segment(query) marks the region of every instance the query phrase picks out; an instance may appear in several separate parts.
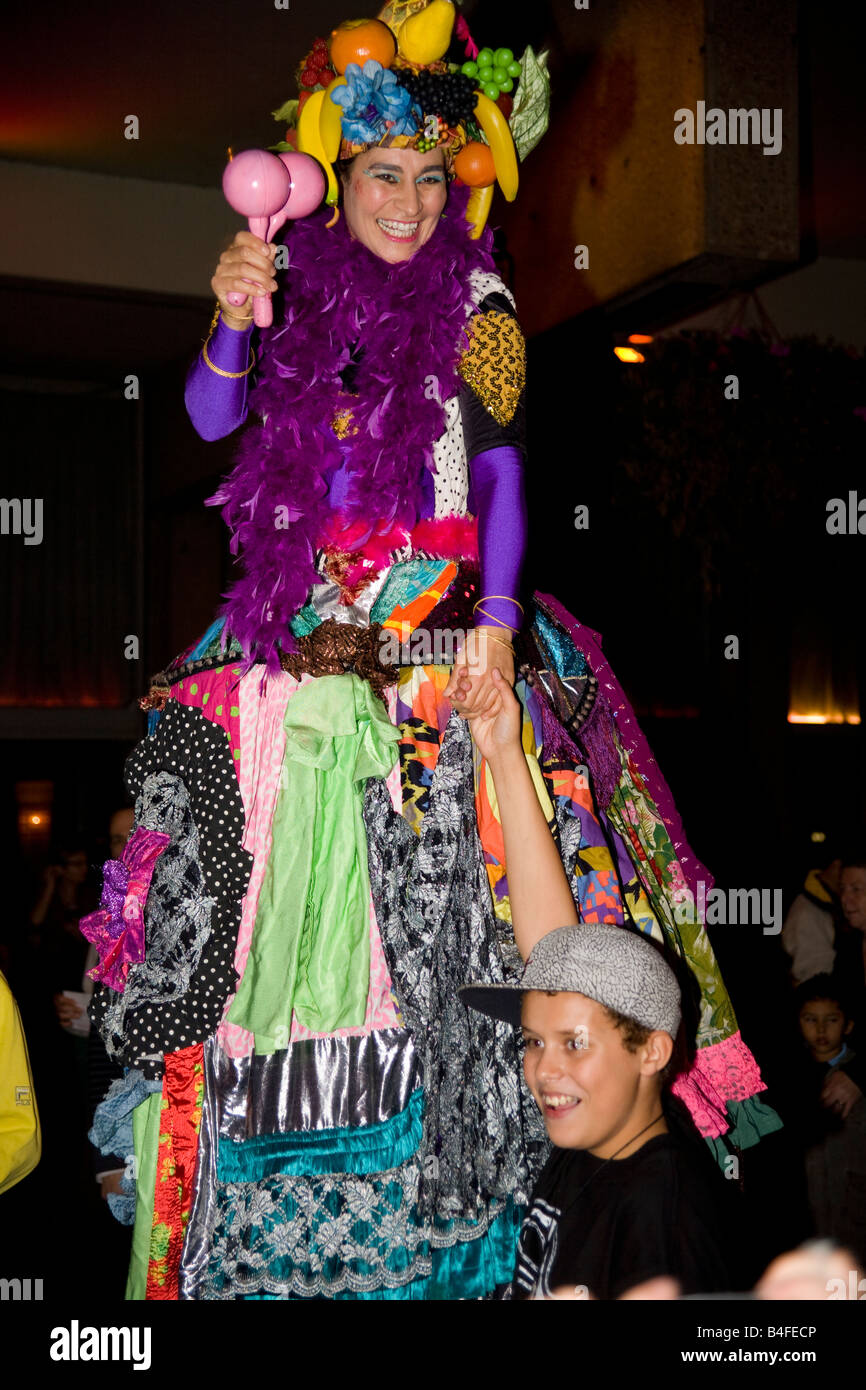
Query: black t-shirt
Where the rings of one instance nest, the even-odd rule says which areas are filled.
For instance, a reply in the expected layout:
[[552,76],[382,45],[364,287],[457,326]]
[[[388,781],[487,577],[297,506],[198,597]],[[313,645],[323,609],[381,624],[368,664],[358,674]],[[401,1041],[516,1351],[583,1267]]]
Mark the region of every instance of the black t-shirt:
[[631,1287],[665,1274],[680,1280],[683,1294],[730,1290],[729,1262],[724,1253],[736,1236],[726,1223],[730,1202],[720,1171],[717,1185],[694,1154],[670,1133],[652,1138],[635,1153],[623,1159],[603,1161],[584,1151],[555,1148],[542,1172],[520,1234],[514,1280],[508,1297],[519,1299],[543,1296],[559,1288],[584,1287],[600,1300],[615,1299]]

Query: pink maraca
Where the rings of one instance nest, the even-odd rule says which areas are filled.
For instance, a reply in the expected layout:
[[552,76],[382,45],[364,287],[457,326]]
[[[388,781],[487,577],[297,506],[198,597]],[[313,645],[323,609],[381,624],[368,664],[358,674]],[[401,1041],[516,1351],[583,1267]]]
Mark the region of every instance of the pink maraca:
[[[248,150],[240,153],[230,160],[224,171],[222,182],[224,195],[232,208],[248,218],[250,231],[266,241],[270,219],[285,207],[291,192],[292,180],[287,168],[278,157],[264,150]],[[273,318],[270,294],[254,297],[253,306],[255,323],[260,327],[270,327]],[[226,297],[230,303],[242,304],[245,296],[233,292]]]
[[[281,220],[278,225],[288,218],[296,220],[308,215],[319,207],[323,200],[326,190],[326,181],[321,165],[312,157],[299,151],[282,151],[278,157],[287,169],[291,179],[291,191],[285,209],[286,217]],[[269,235],[269,241],[277,228],[272,226]]]
[[278,156],[289,172],[291,183],[289,195],[283,207],[272,215],[268,224],[266,240],[272,242],[276,233],[288,219],[298,220],[318,208],[325,195],[326,181],[321,167],[315,159],[303,153],[295,151],[283,151]]

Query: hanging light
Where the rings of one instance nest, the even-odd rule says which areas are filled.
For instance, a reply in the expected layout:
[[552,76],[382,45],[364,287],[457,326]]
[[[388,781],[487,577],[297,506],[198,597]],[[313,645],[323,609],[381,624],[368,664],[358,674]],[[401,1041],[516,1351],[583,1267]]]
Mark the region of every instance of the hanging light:
[[811,713],[803,714],[795,712],[788,712],[787,722],[794,724],[826,725],[830,724],[837,725],[858,725],[862,722],[860,715],[856,713],[843,713],[839,711],[832,711],[828,713]]

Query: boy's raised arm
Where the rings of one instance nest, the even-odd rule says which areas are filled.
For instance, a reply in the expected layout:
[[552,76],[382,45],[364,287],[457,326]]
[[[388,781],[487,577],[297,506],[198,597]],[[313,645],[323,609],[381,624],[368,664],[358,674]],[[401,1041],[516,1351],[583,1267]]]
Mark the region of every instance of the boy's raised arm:
[[499,672],[494,670],[495,698],[484,713],[472,712],[470,676],[458,676],[454,706],[468,718],[476,744],[487,761],[494,780],[504,838],[507,879],[515,941],[524,960],[541,937],[556,928],[578,923],[578,914],[555,841],[552,836],[534,786],[520,738],[521,708],[518,700]]

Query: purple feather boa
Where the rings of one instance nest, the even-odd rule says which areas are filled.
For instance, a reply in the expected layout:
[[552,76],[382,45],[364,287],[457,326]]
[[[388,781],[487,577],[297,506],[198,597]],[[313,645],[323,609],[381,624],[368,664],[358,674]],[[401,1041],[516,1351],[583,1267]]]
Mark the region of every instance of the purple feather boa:
[[349,236],[344,219],[326,230],[330,209],[294,223],[285,241],[288,253],[281,325],[262,331],[257,383],[250,395],[250,407],[261,419],[242,435],[234,468],[207,505],[219,505],[232,535],[230,550],[242,560],[244,572],[231,586],[220,614],[250,661],[261,660],[278,670],[280,650],[296,649],[289,624],[320,577],[314,568],[315,553],[329,512],[329,479],[345,458],[330,425],[343,390],[340,374],[356,342],[364,353],[355,380],[350,486],[340,520],[373,534],[416,523],[420,504],[423,469],[435,470],[431,445],[446,428],[442,402],[459,391],[458,359],[466,344],[465,327],[472,302],[468,277],[472,270],[494,270],[490,229],[473,241],[464,215],[470,189],[453,187],[435,232],[407,262],[391,265]]

